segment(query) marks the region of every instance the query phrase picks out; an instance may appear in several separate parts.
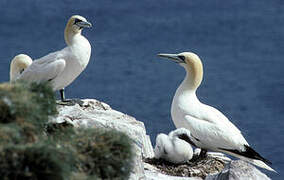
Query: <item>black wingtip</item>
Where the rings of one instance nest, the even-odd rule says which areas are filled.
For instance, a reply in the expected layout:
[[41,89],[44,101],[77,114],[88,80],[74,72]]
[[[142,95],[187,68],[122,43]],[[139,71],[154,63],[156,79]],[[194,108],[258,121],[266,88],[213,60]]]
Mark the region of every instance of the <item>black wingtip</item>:
[[227,149],[219,148],[222,150],[223,150],[237,154],[245,157],[253,159],[260,160],[269,165],[272,165],[272,163],[268,160],[262,157],[262,156],[249,146],[248,145],[244,145],[245,149],[245,151],[241,151],[243,152],[237,150]]
[[271,164],[273,163],[268,160],[262,157],[262,156],[249,146],[245,145],[244,145],[246,149],[245,153],[250,154],[248,155],[252,155],[250,156],[254,158],[252,159],[256,159],[260,160],[269,165],[273,165]]

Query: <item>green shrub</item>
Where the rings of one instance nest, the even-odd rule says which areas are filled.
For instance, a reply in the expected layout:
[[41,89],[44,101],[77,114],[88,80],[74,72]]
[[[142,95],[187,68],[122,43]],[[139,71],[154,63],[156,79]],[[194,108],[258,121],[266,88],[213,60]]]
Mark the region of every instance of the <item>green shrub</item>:
[[[41,117],[43,116],[48,117],[46,116],[57,115],[56,102],[55,94],[49,83],[39,83],[41,84],[36,83],[32,83],[31,86],[28,87],[29,89],[33,94],[33,99],[34,103],[40,105],[38,115],[39,113]],[[46,118],[45,120],[47,120]]]
[[90,176],[94,175],[103,179],[128,179],[133,166],[133,155],[131,139],[123,133],[113,130],[91,129],[80,129],[72,141],[72,144],[76,147],[78,155],[76,156],[79,158],[78,167],[79,171],[85,172]]
[[47,124],[48,118],[57,114],[55,97],[53,91],[48,83],[37,84],[33,83],[17,82],[12,84],[8,83],[0,84],[0,175],[1,179],[9,179],[20,180],[30,179],[34,180],[39,179],[50,179],[54,180],[75,179],[81,177],[87,179],[128,179],[133,165],[132,141],[128,136],[115,130],[89,129],[76,129],[71,125],[66,123],[58,124]]
[[1,179],[7,180],[11,179],[16,180],[61,180],[68,179],[71,173],[71,168],[70,164],[72,164],[71,159],[71,154],[69,154],[67,150],[61,148],[57,148],[54,146],[47,143],[42,143],[40,144],[24,145],[20,145],[8,146],[4,148],[0,151],[0,175]]
[[59,138],[61,139],[65,137],[66,135],[69,136],[69,135],[74,133],[73,125],[69,123],[65,122],[61,123],[51,123],[47,124],[46,128],[45,129],[46,133],[52,137],[55,138]]
[[55,97],[53,91],[48,83],[39,83],[41,84],[33,83],[20,82],[13,83],[4,83],[0,84],[0,145],[3,145],[7,143],[23,144],[28,143],[34,143],[43,137],[43,128],[48,120],[48,116],[57,114]]
[[47,138],[41,134],[43,134],[41,130],[40,132],[37,127],[33,124],[29,122],[24,122],[24,121],[20,123],[18,123],[0,124],[0,148],[2,144],[3,145],[10,143],[15,144],[19,144],[34,143],[39,141],[40,140],[46,139]]
[[54,93],[49,84],[50,83],[32,83],[30,84],[25,82],[21,82],[11,83],[6,83],[0,84],[0,123],[8,123],[15,122],[30,121],[35,125],[42,128],[47,121],[49,115],[54,115],[57,113],[56,106],[56,102],[55,98]]
[[17,127],[19,126],[12,124],[14,125],[0,125],[0,148],[1,146],[1,145],[5,145],[9,143],[18,144],[23,140],[23,136],[22,136],[20,127]]
[[74,158],[76,162],[76,172],[84,175],[90,179],[128,179],[133,166],[133,161],[132,140],[128,136],[121,132],[115,130],[93,129],[75,129],[70,127],[66,127],[62,129],[63,126],[59,126],[58,130],[53,129],[49,135],[50,140],[55,142],[61,146],[65,148],[70,149],[70,151],[74,152],[75,156]]

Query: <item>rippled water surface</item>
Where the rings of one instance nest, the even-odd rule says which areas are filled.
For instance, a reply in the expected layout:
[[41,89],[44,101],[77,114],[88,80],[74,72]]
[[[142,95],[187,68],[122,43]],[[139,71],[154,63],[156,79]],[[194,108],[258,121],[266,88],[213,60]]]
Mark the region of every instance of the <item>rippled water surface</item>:
[[95,98],[110,104],[113,108],[131,115],[144,122],[154,144],[156,134],[162,132],[167,133],[175,128],[170,117],[170,109],[171,101],[177,87],[185,75],[184,69],[169,61],[157,58],[156,54],[160,52],[171,53],[186,51],[192,51],[200,55],[204,65],[204,80],[197,93],[201,101],[214,106],[221,110],[243,133],[250,144],[265,157],[273,161],[273,166],[281,175],[277,175],[266,171],[264,172],[274,179],[280,179],[284,165],[284,157],[283,153],[284,143],[284,81],[283,77],[284,65],[284,2],[279,0],[271,1],[264,0],[252,1],[240,0],[231,2],[215,0],[209,2],[182,0],[177,1],[165,0],[122,1],[108,0],[103,1],[95,0],[76,1],[66,0],[59,1],[47,0],[43,1],[33,0],[26,1],[18,0],[0,0],[0,15],[0,81],[8,81],[9,63],[13,56],[20,53],[25,53],[36,59],[50,52],[61,49],[65,46],[63,32],[67,19],[74,14],[79,14],[84,16],[93,23],[94,27],[83,32],[92,45],[92,57],[86,70],[66,90],[66,97]]

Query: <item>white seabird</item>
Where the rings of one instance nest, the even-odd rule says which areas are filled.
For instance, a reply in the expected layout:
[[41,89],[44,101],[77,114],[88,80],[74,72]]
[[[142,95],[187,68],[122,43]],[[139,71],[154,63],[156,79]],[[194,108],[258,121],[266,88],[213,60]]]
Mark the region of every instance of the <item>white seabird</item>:
[[10,82],[12,82],[16,80],[22,73],[27,67],[31,65],[33,61],[32,60],[28,55],[22,54],[18,54],[20,55],[15,56],[12,60],[10,64]]
[[74,81],[86,67],[89,61],[91,53],[91,46],[89,42],[81,33],[83,28],[88,28],[92,26],[84,17],[77,15],[73,15],[69,20],[66,26],[64,34],[66,45],[68,46],[63,49],[49,54],[35,61],[20,74],[17,79],[25,80],[31,82],[37,82],[50,81],[52,86],[54,90],[60,90],[61,98],[62,102],[68,102],[72,100],[66,100],[64,94],[64,88]]
[[216,109],[200,102],[196,95],[196,91],[201,83],[203,76],[203,67],[200,58],[195,54],[191,52],[186,52],[178,54],[159,54],[158,56],[170,59],[178,63],[186,69],[186,77],[176,91],[175,95],[172,102],[171,111],[172,120],[177,128],[183,127],[189,129],[191,136],[191,140],[195,146],[201,148],[204,152],[200,154],[206,154],[206,150],[217,151],[226,153],[271,171],[276,171],[269,167],[271,163],[251,148],[237,127],[228,120],[226,116]]
[[181,163],[185,163],[187,161],[192,159],[193,155],[193,151],[191,145],[185,141],[181,139],[180,140],[180,136],[187,138],[191,137],[190,136],[190,132],[187,129],[183,128],[179,128],[181,129],[176,129],[176,130],[169,133],[169,135],[168,135],[161,133],[156,137],[156,144],[154,149],[155,157],[155,158],[160,159],[160,158],[173,163],[177,164]]

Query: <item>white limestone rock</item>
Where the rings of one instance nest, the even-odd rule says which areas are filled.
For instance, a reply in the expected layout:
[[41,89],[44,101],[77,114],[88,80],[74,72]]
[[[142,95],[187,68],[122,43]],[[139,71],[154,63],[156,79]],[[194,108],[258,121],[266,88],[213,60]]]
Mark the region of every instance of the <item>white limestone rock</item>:
[[115,110],[114,110],[107,104],[94,99],[85,99],[83,105],[77,104],[73,106],[68,106],[58,105],[57,109],[59,113],[57,117],[49,121],[52,123],[62,123],[66,122],[71,124],[75,127],[92,128],[101,128],[114,129],[126,133],[129,137],[133,139],[134,144],[135,158],[134,168],[132,173],[130,179],[135,179],[144,178],[144,168],[143,164],[142,157],[149,158],[154,156],[153,148],[150,139],[150,137],[146,134],[146,130],[143,122],[137,120],[133,117]]
[[270,178],[260,171],[255,167],[252,165],[244,161],[240,160],[236,160],[228,163],[224,169],[219,173],[218,174],[208,175],[205,180],[249,180],[247,179],[256,180],[270,180]]

